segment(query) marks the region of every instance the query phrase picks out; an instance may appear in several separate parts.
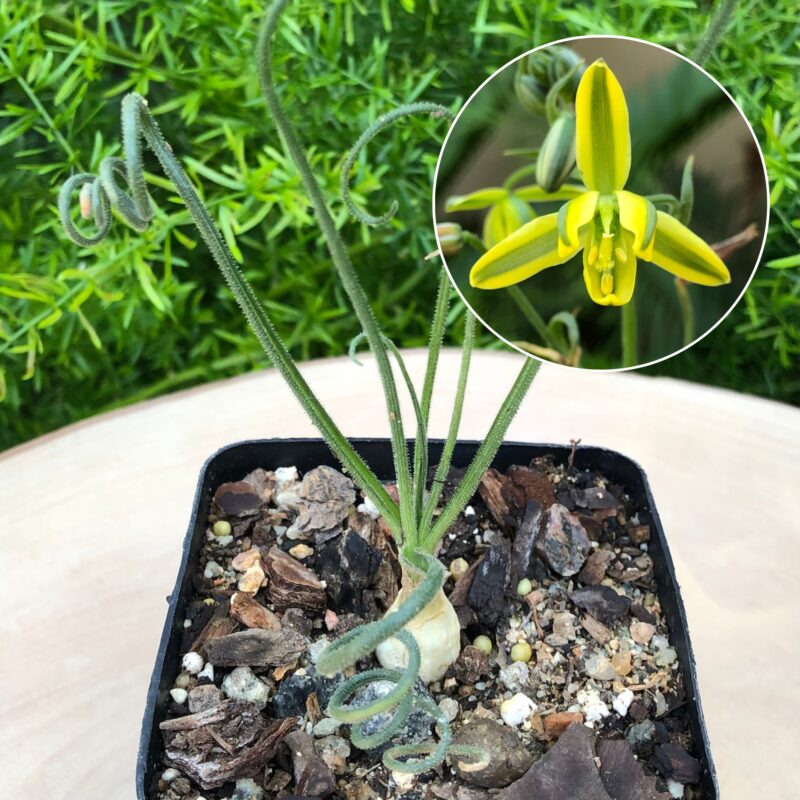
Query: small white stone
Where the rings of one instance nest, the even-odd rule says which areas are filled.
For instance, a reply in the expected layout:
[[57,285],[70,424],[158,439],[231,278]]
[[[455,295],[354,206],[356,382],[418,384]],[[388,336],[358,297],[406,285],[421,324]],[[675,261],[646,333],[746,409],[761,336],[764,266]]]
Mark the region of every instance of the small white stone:
[[186,702],[188,695],[187,691],[182,688],[178,688],[170,690],[170,694],[172,698],[178,705],[182,705]]
[[530,698],[519,692],[509,699],[500,704],[500,713],[504,722],[511,727],[517,727],[521,725],[531,717],[537,706]]
[[471,505],[469,505],[464,509],[464,513],[463,511],[465,517],[472,517],[476,515],[476,513],[474,509]]
[[593,727],[594,723],[602,721],[603,718],[608,717],[611,713],[606,703],[601,700],[598,691],[593,689],[579,691],[576,698],[584,714],[585,722],[588,727]]
[[460,711],[460,707],[457,701],[453,698],[445,697],[438,703],[438,707],[449,722],[453,722],[457,717]]
[[169,783],[171,782],[180,776],[180,771],[174,768],[168,768],[162,773],[161,778],[165,782]]
[[291,483],[297,482],[299,478],[299,474],[296,466],[289,467],[280,467],[275,470],[276,488],[278,491]]
[[393,781],[398,789],[402,792],[409,791],[415,785],[417,778],[416,774],[396,771],[392,771],[391,776]]
[[307,651],[308,657],[312,664],[316,664],[322,653],[331,645],[328,639],[324,637],[320,637],[309,646]]
[[184,629],[188,629],[192,626],[192,622],[188,619],[184,619],[183,625]]
[[252,701],[257,708],[262,709],[266,706],[269,693],[268,687],[260,680],[256,676],[249,667],[243,666],[235,669],[222,680],[222,690],[227,697],[234,700]]
[[615,697],[612,703],[614,709],[620,717],[625,717],[634,699],[633,691],[626,689]]
[[675,800],[680,800],[684,795],[684,785],[670,778],[667,782],[667,787],[669,791],[672,798],[675,798]]
[[317,724],[313,726],[313,735],[318,738],[321,738],[335,734],[340,729],[340,724],[337,720],[327,717],[320,720]]
[[652,647],[656,650],[662,650],[669,647],[669,642],[667,637],[663,635],[656,635],[652,637],[651,643]]
[[273,526],[273,530],[277,537],[282,537],[286,534],[287,526],[277,525]]
[[527,683],[530,675],[530,669],[527,663],[519,661],[512,663],[501,669],[498,678],[500,683],[506,688],[511,691],[519,692]]
[[374,519],[378,519],[380,515],[380,512],[373,502],[368,496],[364,496],[364,502],[357,506],[357,510],[368,515]]
[[205,664],[204,660],[200,654],[196,652],[189,652],[182,657],[182,666],[185,671],[192,675],[198,675],[202,670]]
[[289,554],[294,558],[301,560],[309,557],[314,554],[314,549],[303,543],[301,543],[294,546],[289,550]]
[[236,783],[236,788],[230,800],[263,800],[264,794],[264,790],[256,784],[252,778],[238,779]]
[[223,547],[229,545],[233,540],[233,535],[227,535],[229,536],[215,537],[218,544]]
[[197,678],[206,678],[212,682],[214,681],[214,667],[212,663],[208,662],[204,667],[198,674]]
[[208,579],[218,578],[224,575],[224,568],[214,560],[209,560],[204,571],[204,577]]

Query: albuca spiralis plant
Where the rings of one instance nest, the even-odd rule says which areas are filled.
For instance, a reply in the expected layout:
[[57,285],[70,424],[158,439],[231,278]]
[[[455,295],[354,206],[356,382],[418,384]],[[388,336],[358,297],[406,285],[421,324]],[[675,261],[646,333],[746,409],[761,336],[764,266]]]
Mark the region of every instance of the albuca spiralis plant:
[[[476,490],[538,370],[538,362],[527,359],[468,468],[449,500],[439,509],[444,480],[447,476],[456,442],[475,337],[475,318],[467,311],[460,372],[449,430],[430,488],[426,484],[428,472],[428,422],[437,367],[449,306],[449,284],[443,270],[432,320],[427,365],[421,394],[416,392],[397,348],[382,334],[297,135],[281,105],[273,77],[273,38],[288,0],[276,0],[265,13],[258,38],[257,61],[260,83],[274,124],[299,173],[334,264],[379,369],[388,416],[398,498],[396,502],[332,420],[299,371],[266,311],[246,280],[170,145],[164,140],[144,98],[132,92],[122,102],[123,159],[111,157],[102,162],[96,176],[85,172],[69,177],[59,193],[58,208],[66,234],[84,248],[98,244],[110,231],[113,210],[133,229],[144,231],[155,216],[144,172],[143,144],[147,143],[184,203],[256,336],[344,468],[377,507],[397,542],[402,568],[402,585],[396,601],[382,619],[351,631],[332,643],[317,662],[322,674],[342,672],[375,650],[382,667],[350,677],[333,696],[328,711],[334,718],[353,725],[352,738],[359,747],[373,747],[389,741],[403,725],[414,706],[434,717],[441,735],[437,743],[391,747],[384,755],[384,764],[393,769],[417,773],[432,768],[450,752],[482,761],[487,755],[478,749],[452,746],[449,722],[435,704],[414,690],[417,680],[432,681],[440,678],[460,653],[460,628],[454,610],[442,591],[446,572],[435,556],[437,545]],[[365,224],[385,223],[396,211],[396,204],[384,215],[374,217],[357,208],[348,191],[348,174],[362,148],[386,125],[407,115],[421,113],[450,118],[449,109],[431,104],[419,103],[397,108],[376,121],[360,138],[344,162],[342,184],[344,203]],[[415,411],[416,431],[413,458],[408,451],[397,386],[392,371],[392,359],[397,362]],[[380,679],[394,682],[393,691],[366,708],[354,708],[346,702],[362,687]],[[363,723],[369,718],[392,709],[391,721],[373,736],[364,736]],[[73,217],[72,200],[77,191],[80,217],[93,220],[97,230],[89,235],[80,232]]]

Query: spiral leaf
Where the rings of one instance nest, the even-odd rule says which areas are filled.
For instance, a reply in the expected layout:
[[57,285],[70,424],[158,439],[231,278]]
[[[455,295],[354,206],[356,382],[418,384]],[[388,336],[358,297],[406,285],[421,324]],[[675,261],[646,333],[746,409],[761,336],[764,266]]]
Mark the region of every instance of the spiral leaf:
[[[327,711],[331,717],[343,723],[352,724],[351,740],[360,749],[372,749],[388,742],[403,727],[414,708],[421,709],[436,721],[440,734],[440,742],[392,746],[384,752],[383,761],[387,768],[400,772],[419,773],[435,768],[450,751],[478,759],[488,757],[481,749],[452,746],[452,734],[449,722],[439,708],[428,698],[421,695],[415,690],[420,668],[420,650],[413,635],[402,628],[432,601],[444,583],[445,573],[441,564],[431,555],[416,552],[409,557],[425,576],[402,606],[382,619],[357,628],[336,640],[320,657],[317,666],[322,675],[330,675],[342,671],[370,653],[383,641],[394,635],[408,650],[408,665],[404,671],[388,669],[372,669],[347,679],[332,696]],[[391,681],[396,685],[389,693],[365,707],[356,708],[346,703],[362,688],[379,681]],[[364,729],[366,722],[375,716],[391,711],[392,715],[387,723],[375,733],[366,736]]]
[[362,222],[373,227],[385,224],[391,220],[398,210],[398,204],[396,200],[392,200],[389,210],[382,215],[375,216],[358,208],[352,198],[349,185],[350,173],[358,157],[365,146],[380,132],[398,119],[416,114],[429,114],[436,117],[454,118],[452,112],[445,107],[434,103],[420,102],[401,106],[380,117],[364,131],[349,152],[344,161],[341,172],[340,187],[343,200],[351,213]]

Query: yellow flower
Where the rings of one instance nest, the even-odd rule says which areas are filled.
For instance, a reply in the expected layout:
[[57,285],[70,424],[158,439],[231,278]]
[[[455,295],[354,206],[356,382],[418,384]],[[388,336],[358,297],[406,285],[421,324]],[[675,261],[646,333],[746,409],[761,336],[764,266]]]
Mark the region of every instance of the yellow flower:
[[565,262],[583,249],[584,279],[591,299],[601,305],[625,305],[633,296],[638,258],[648,261],[687,281],[707,286],[716,286],[730,282],[730,275],[725,265],[708,244],[669,214],[657,210],[647,198],[624,189],[630,170],[631,148],[627,106],[621,85],[601,58],[587,69],[579,85],[576,97],[576,160],[587,190],[562,205],[559,212],[535,218],[489,249],[474,265],[470,274],[470,285],[483,289],[497,289],[518,283],[548,268]]

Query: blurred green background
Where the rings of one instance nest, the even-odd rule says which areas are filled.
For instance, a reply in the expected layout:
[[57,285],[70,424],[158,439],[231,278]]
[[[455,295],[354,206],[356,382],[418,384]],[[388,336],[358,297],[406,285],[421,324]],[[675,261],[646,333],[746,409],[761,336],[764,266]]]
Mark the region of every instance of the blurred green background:
[[[89,415],[160,394],[267,365],[168,184],[155,170],[150,181],[158,207],[156,222],[141,236],[115,224],[110,238],[91,253],[72,246],[59,230],[54,205],[57,188],[72,170],[95,169],[103,157],[120,151],[119,102],[132,88],[147,96],[164,132],[206,198],[210,209],[299,360],[344,352],[357,329],[315,229],[295,171],[284,155],[258,90],[252,53],[261,3],[244,0],[189,0],[185,3],[88,0],[66,3],[20,0],[0,4],[0,395],[0,449]],[[399,104],[423,98],[457,108],[485,78],[510,59],[537,44],[570,35],[612,33],[643,37],[690,55],[706,27],[713,5],[686,0],[573,2],[504,0],[382,0],[378,2],[299,0],[286,16],[277,47],[281,94],[331,198],[335,200],[341,157],[369,121]],[[729,26],[706,65],[744,107],[764,148],[771,179],[772,221],[765,261],[744,301],[716,331],[688,352],[651,370],[797,403],[800,391],[796,360],[800,349],[799,164],[793,152],[800,133],[796,5],[792,0],[737,3]],[[437,275],[436,265],[421,259],[434,246],[430,210],[431,179],[445,123],[416,118],[383,133],[368,149],[353,180],[356,197],[380,213],[393,195],[401,205],[396,221],[387,228],[368,232],[337,204],[337,221],[387,334],[404,347],[424,344]]]
[[[762,246],[767,214],[767,185],[758,149],[744,119],[715,82],[670,51],[637,40],[599,37],[566,43],[587,65],[603,57],[622,84],[629,110],[633,164],[625,189],[644,195],[663,193],[679,194],[685,159],[694,154],[694,208],[689,227],[709,243],[724,241],[754,224],[760,235],[725,259],[731,274],[730,284],[712,289],[688,283],[687,290],[693,306],[695,339],[704,334],[730,310],[752,275]],[[446,212],[446,199],[502,184],[511,174],[533,161],[504,152],[539,146],[548,128],[545,117],[522,109],[513,87],[515,62],[493,76],[466,105],[448,138],[436,182],[436,222],[455,221],[480,236],[487,211]],[[564,310],[575,314],[581,333],[582,367],[604,369],[621,367],[621,308],[599,306],[589,299],[582,275],[582,253],[565,264],[545,271],[518,285],[545,320]],[[638,311],[638,364],[645,364],[679,351],[684,346],[680,303],[672,274],[640,260],[633,301]],[[467,302],[490,327],[508,341],[544,344],[507,292],[472,289],[468,272],[480,254],[466,246],[458,255],[446,257],[449,268]],[[564,203],[534,204],[536,214],[555,213]],[[581,183],[577,170],[571,181]],[[535,182],[530,175],[520,185]]]

